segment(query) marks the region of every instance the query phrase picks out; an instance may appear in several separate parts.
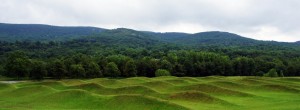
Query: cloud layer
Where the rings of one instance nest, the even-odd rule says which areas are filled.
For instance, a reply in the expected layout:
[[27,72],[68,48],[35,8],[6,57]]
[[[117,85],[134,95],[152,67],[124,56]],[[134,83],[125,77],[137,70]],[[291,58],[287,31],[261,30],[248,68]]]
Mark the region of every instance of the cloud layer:
[[123,27],[141,30],[146,30],[162,32],[186,32],[191,33],[207,31],[226,31],[236,33],[251,38],[263,40],[290,41],[295,41],[300,40],[300,15],[298,11],[300,8],[300,0],[1,0],[0,9],[0,22],[13,23],[27,23],[42,24],[63,25],[72,26],[76,25],[81,26],[95,26],[105,28],[114,28]]

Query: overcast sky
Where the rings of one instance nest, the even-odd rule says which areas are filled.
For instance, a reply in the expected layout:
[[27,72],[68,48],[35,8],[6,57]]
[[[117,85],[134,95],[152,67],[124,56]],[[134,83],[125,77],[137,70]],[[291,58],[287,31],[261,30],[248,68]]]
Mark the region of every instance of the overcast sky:
[[296,41],[300,40],[300,0],[0,0],[0,22],[5,23],[22,23],[45,24],[65,26],[93,26],[112,29],[121,27],[134,29],[161,32],[183,32],[192,33],[208,31],[225,31],[235,33],[243,36],[261,40],[290,41]]

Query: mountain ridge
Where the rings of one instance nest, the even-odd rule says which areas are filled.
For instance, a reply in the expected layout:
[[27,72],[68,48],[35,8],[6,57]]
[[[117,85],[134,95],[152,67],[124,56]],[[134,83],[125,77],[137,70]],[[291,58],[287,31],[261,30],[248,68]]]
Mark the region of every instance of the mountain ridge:
[[48,25],[42,24],[14,24],[0,23],[0,40],[8,41],[25,40],[41,41],[56,40],[61,41],[78,37],[83,36],[85,36],[100,32],[106,29],[86,26],[59,26]]
[[107,33],[105,34],[106,38],[110,38],[118,36],[121,38],[122,34],[128,35],[124,37],[130,37],[134,39],[155,40],[162,41],[162,42],[179,44],[188,45],[218,45],[222,44],[222,46],[227,46],[236,45],[241,46],[245,45],[250,46],[254,44],[260,43],[265,44],[265,43],[274,44],[300,44],[299,41],[291,43],[287,42],[267,41],[258,40],[241,36],[240,35],[228,32],[216,31],[201,32],[193,34],[177,32],[162,32],[140,31],[126,28],[108,29],[101,28],[89,26],[59,26],[40,24],[16,24],[0,23],[0,40],[3,41],[13,41],[11,42],[18,41],[28,40],[35,41],[66,41],[74,39],[81,39],[93,36],[93,38],[98,37],[103,38],[103,32]]

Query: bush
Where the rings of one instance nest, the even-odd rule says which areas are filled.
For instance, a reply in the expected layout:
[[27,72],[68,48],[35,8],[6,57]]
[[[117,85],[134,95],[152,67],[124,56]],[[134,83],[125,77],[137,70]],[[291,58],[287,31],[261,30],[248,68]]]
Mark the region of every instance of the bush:
[[155,75],[156,77],[163,76],[171,76],[170,72],[168,70],[162,69],[158,69],[157,71],[156,69]]
[[263,75],[266,77],[278,77],[278,73],[277,73],[276,69],[273,69],[269,70],[269,72]]

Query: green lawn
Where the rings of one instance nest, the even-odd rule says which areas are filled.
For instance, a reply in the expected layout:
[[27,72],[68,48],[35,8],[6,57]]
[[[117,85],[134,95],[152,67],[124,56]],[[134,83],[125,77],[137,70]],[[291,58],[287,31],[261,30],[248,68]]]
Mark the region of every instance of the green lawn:
[[23,109],[93,109],[116,110],[183,110],[187,109],[198,110],[222,110],[226,109],[233,110],[300,110],[300,78],[296,77],[278,78],[254,77],[230,77],[212,76],[210,77],[159,77],[153,78],[139,77],[123,79],[109,79],[105,78],[82,80],[63,80],[59,81],[51,80],[42,81],[42,82],[29,81],[11,84],[0,83],[0,109]]

